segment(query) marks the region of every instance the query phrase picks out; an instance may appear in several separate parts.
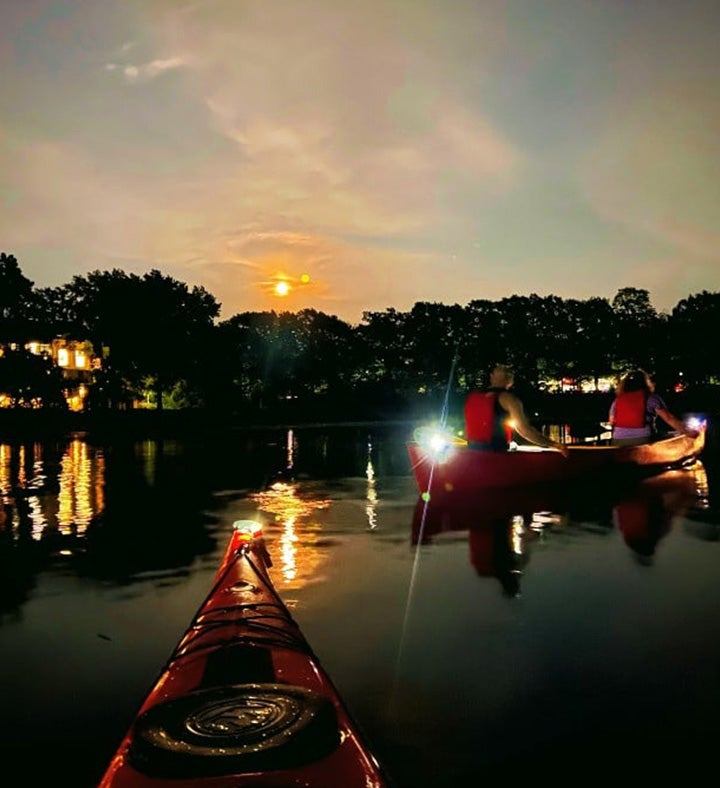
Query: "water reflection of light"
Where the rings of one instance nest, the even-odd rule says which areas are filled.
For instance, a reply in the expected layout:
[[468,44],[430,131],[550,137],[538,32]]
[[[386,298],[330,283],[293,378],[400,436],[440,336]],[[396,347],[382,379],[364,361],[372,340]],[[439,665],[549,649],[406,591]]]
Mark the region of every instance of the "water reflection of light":
[[10,472],[10,464],[12,453],[11,447],[6,444],[0,444],[0,503],[10,504],[10,481],[11,477]]
[[30,538],[40,540],[47,529],[55,530],[64,535],[82,536],[92,520],[104,507],[104,460],[100,452],[92,455],[85,441],[75,437],[69,444],[61,459],[57,477],[58,495],[47,491],[54,485],[44,457],[42,444],[35,443],[30,450],[25,444],[16,448],[7,444],[0,444],[0,503],[9,507],[10,513],[9,522],[11,527],[19,527],[23,519],[29,530]]
[[23,487],[27,487],[27,481],[25,469],[26,455],[26,449],[25,445],[20,445],[18,453],[19,460],[18,475],[17,475],[19,486]]
[[34,540],[40,540],[47,524],[47,521],[44,514],[38,496],[27,496],[27,511],[31,524],[31,535]]
[[295,444],[294,433],[292,429],[289,429],[287,433],[287,440],[286,449],[287,453],[286,462],[286,466],[288,470],[292,470],[294,466],[294,458]]
[[[93,483],[93,462],[89,456],[87,443],[75,438],[61,460],[60,487],[58,498],[58,528],[62,534],[84,534],[96,511],[93,495],[99,485]],[[101,462],[99,469],[96,462],[94,470],[102,472],[104,468]]]
[[[260,510],[275,516],[275,522],[281,526],[277,550],[279,554],[280,571],[283,583],[292,587],[300,587],[310,579],[321,559],[321,555],[317,545],[318,525],[310,519],[315,511],[328,508],[332,502],[328,499],[314,498],[307,493],[300,495],[298,483],[277,482],[268,489],[250,495],[249,498],[257,504]],[[272,531],[266,531],[270,547],[272,550]]]
[[375,474],[371,456],[372,444],[368,442],[368,459],[366,468],[367,484],[366,500],[367,500],[365,509],[370,529],[375,529],[377,526],[377,517],[376,510],[378,499],[376,488]]
[[553,526],[562,525],[565,519],[563,515],[545,511],[533,512],[530,524],[530,528],[537,531],[541,531],[548,526]]
[[284,578],[289,582],[295,580],[297,575],[297,566],[296,555],[297,549],[296,545],[298,538],[295,532],[295,522],[292,517],[283,523],[283,529],[280,541],[281,571]]
[[151,488],[155,485],[157,464],[158,460],[158,441],[149,439],[142,442],[141,447],[141,455],[143,462],[143,473],[148,484]]
[[512,517],[511,526],[511,550],[517,555],[522,555],[523,551],[523,539],[525,532],[524,517],[521,515],[516,515]]
[[693,479],[695,487],[695,494],[696,498],[695,507],[699,509],[708,509],[710,505],[709,502],[709,486],[707,474],[705,467],[701,461],[697,461],[688,469]]

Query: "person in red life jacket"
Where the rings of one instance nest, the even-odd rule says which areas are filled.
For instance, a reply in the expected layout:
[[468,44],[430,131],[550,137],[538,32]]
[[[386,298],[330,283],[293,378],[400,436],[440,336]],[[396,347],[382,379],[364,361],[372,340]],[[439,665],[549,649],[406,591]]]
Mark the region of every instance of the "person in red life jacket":
[[654,390],[654,386],[647,373],[641,369],[636,369],[629,372],[620,380],[616,390],[616,396],[610,407],[609,418],[613,434],[612,441],[613,445],[637,445],[651,441],[656,433],[656,421],[658,417],[672,429],[679,433],[693,434],[667,407],[664,401]]
[[508,451],[513,429],[521,436],[531,443],[544,447],[558,450],[564,457],[568,456],[568,449],[564,444],[553,441],[530,424],[525,414],[523,406],[519,398],[509,391],[514,381],[514,374],[510,368],[502,364],[497,364],[490,373],[490,386],[483,390],[477,389],[469,392],[464,403],[465,435],[470,449],[496,451]]

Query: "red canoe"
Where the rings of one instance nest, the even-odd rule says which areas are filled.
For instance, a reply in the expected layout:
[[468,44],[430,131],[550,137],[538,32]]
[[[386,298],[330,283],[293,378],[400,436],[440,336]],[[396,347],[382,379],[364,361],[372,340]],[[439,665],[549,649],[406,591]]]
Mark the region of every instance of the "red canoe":
[[433,447],[430,441],[411,441],[407,447],[412,468],[420,493],[433,495],[466,494],[482,489],[539,484],[575,479],[609,469],[640,468],[648,472],[657,472],[684,464],[699,456],[705,445],[706,422],[702,422],[694,435],[679,434],[638,446],[591,445],[587,444],[569,445],[570,456],[566,459],[558,451],[531,446],[519,446],[515,451],[495,452],[470,450],[465,443],[456,439]]
[[143,704],[100,782],[99,788],[300,788],[386,788],[389,783],[333,685],[274,588],[268,570],[270,560],[257,524],[242,520],[235,525],[213,586]]

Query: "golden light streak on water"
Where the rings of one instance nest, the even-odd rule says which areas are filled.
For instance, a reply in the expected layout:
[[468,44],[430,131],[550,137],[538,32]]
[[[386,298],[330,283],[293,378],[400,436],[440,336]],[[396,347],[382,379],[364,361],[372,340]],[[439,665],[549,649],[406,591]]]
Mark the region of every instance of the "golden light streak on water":
[[154,486],[156,480],[155,476],[156,472],[158,448],[158,442],[155,440],[144,440],[142,444],[141,456],[143,461],[143,472],[147,482],[150,487]]
[[74,490],[73,479],[73,469],[72,460],[69,452],[66,452],[61,461],[61,467],[59,483],[57,523],[60,531],[64,534],[70,534],[73,520],[73,494]]
[[295,441],[293,429],[289,429],[287,433],[286,452],[286,466],[288,470],[291,470],[294,466]]
[[85,442],[75,441],[74,445],[78,458],[78,467],[76,479],[76,510],[75,521],[78,535],[84,534],[93,517],[94,509],[92,503],[92,486],[91,481],[93,465],[88,454],[88,447]]
[[95,502],[93,516],[104,510],[105,506],[105,499],[104,495],[105,483],[105,474],[106,468],[104,455],[101,453],[97,453],[95,459],[95,468],[93,476],[93,485],[92,496]]
[[47,526],[47,520],[42,510],[39,498],[33,495],[27,498],[28,513],[31,523],[31,535],[33,540],[38,541],[41,539],[44,531]]
[[18,482],[20,487],[27,487],[27,482],[25,469],[26,453],[26,449],[25,445],[20,445],[18,453],[19,459],[18,478]]
[[281,571],[283,576],[287,582],[291,582],[297,578],[297,563],[296,559],[298,538],[295,532],[295,522],[293,518],[290,518],[283,523],[282,534],[280,538]]
[[12,454],[11,447],[6,444],[0,444],[0,502],[6,504],[10,504],[10,462]]
[[375,474],[371,459],[369,457],[366,469],[367,483],[366,499],[367,501],[365,509],[369,526],[371,530],[377,528],[377,516],[376,509],[378,501],[378,497],[376,487]]
[[708,509],[710,505],[709,502],[709,486],[707,474],[705,467],[701,461],[697,461],[689,470],[695,485],[695,492],[696,498],[695,507],[699,509]]
[[525,532],[524,517],[521,515],[515,515],[512,517],[511,528],[511,548],[514,553],[519,556],[523,554],[523,539]]
[[[301,588],[316,577],[318,568],[325,558],[318,546],[320,527],[317,522],[313,522],[312,517],[316,511],[328,508],[331,503],[330,499],[314,497],[311,492],[301,489],[299,483],[277,482],[266,490],[251,494],[248,498],[256,503],[260,511],[273,515],[275,520],[264,528],[266,538],[271,556],[277,559],[280,569],[280,584],[287,589],[296,589]],[[273,525],[278,525],[280,529],[279,534],[274,532]]]
[[65,536],[84,536],[92,519],[104,509],[104,485],[105,463],[101,452],[93,454],[84,440],[75,437],[68,445],[61,459],[57,477],[58,493],[51,492],[53,479],[49,478],[48,465],[44,457],[42,444],[36,443],[30,448],[25,445],[15,447],[9,444],[0,444],[0,503],[10,509],[9,526],[16,529],[25,522],[32,540],[40,540],[46,531],[55,531]]

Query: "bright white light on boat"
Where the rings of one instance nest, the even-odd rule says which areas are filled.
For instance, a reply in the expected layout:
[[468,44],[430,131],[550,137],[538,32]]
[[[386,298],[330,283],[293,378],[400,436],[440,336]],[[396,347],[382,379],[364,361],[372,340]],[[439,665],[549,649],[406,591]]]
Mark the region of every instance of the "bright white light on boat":
[[436,433],[430,437],[429,445],[432,450],[436,452],[441,452],[447,445],[447,440],[442,434]]
[[262,536],[262,527],[258,522],[251,520],[238,520],[233,523],[233,529],[242,537],[246,539],[250,539]]
[[698,431],[702,428],[704,424],[703,420],[697,417],[689,417],[686,422],[686,425],[689,429]]
[[429,461],[443,463],[447,461],[457,447],[465,445],[467,441],[455,437],[452,430],[441,425],[423,426],[415,430],[415,440],[422,449]]

